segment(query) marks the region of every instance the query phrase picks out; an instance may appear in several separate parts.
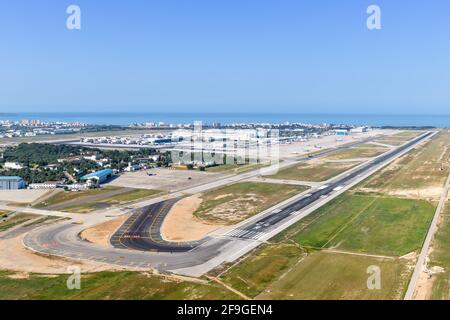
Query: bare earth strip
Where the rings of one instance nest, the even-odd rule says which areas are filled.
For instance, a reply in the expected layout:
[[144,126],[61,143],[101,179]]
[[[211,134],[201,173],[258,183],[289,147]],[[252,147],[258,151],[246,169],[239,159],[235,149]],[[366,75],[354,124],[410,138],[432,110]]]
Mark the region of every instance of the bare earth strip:
[[128,219],[129,215],[125,215],[116,219],[105,222],[88,229],[84,230],[81,234],[81,238],[93,243],[106,247],[110,247],[110,238],[115,231]]
[[[49,257],[33,253],[23,247],[22,242],[23,235],[15,238],[4,240],[0,240],[0,270],[10,270],[29,273],[54,274],[67,274],[67,267],[75,265],[80,267],[82,272],[116,271],[125,270],[125,268],[89,261],[76,261],[54,257]],[[52,246],[57,244],[48,244]]]
[[209,224],[197,218],[193,214],[200,206],[202,202],[201,195],[195,195],[190,197],[184,198],[177,202],[171,210],[165,220],[161,229],[162,237],[169,241],[193,241],[198,240],[210,233],[224,226],[223,225],[217,224]]

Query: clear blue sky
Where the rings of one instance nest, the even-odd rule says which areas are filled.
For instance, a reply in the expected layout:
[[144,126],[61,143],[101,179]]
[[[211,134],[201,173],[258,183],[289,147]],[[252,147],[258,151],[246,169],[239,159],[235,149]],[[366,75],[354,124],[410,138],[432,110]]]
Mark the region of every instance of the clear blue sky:
[[[356,113],[450,113],[450,2],[445,0],[389,0],[385,1],[335,0],[97,0],[5,0],[0,2],[0,112],[103,111],[169,112]],[[374,3],[381,6],[383,30],[370,32],[366,27],[366,7]],[[82,8],[82,31],[66,30],[66,7],[76,3]]]

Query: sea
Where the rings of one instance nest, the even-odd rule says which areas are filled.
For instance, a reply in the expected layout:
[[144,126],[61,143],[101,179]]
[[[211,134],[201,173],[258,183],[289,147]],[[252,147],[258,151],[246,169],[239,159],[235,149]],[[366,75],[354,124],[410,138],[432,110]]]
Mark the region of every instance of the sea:
[[125,126],[138,123],[158,123],[162,122],[168,124],[188,124],[200,121],[205,124],[212,124],[216,123],[225,124],[260,123],[283,124],[287,123],[330,124],[362,125],[373,126],[393,126],[397,127],[412,126],[428,126],[446,128],[450,128],[450,115],[425,115],[349,114],[296,114],[292,113],[288,114],[240,113],[111,113],[90,113],[86,112],[76,113],[73,112],[69,113],[0,113],[0,120],[10,120],[17,121],[25,119],[31,120],[36,119],[48,122],[80,122],[95,125],[120,125]]

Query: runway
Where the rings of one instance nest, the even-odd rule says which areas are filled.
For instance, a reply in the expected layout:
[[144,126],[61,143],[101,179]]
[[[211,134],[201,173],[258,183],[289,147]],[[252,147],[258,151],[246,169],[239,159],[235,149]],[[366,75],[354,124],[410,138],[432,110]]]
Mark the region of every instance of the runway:
[[314,191],[306,195],[299,200],[282,209],[272,213],[244,227],[240,227],[238,230],[234,230],[228,233],[226,236],[249,239],[260,239],[270,228],[286,219],[290,216],[294,216],[300,214],[302,210],[320,200],[328,197],[333,193],[342,190],[351,182],[356,178],[369,171],[378,165],[395,156],[426,138],[430,136],[433,133],[429,132],[421,136],[394,150],[384,154],[377,158],[369,162],[358,167],[340,178],[318,188]]
[[[184,252],[189,251],[208,240],[207,238],[197,242],[186,243],[177,243],[165,241],[161,238],[160,230],[165,217],[173,205],[180,199],[178,198],[154,204],[148,207],[144,208],[133,214],[117,232],[113,236],[111,242],[115,248],[124,248],[145,251],[170,252]],[[280,210],[278,210],[248,225],[229,232],[226,236],[234,238],[249,239],[258,240],[266,234],[267,230],[286,219],[291,215],[295,215],[305,208],[321,199],[325,198],[332,193],[343,188],[356,177],[394,156],[430,135],[424,135],[361,166],[333,182],[319,187],[299,200]]]
[[417,144],[436,133],[428,132],[403,145],[355,168],[337,177],[326,184],[313,189],[310,193],[298,197],[282,206],[278,205],[259,216],[241,224],[234,230],[220,236],[207,237],[199,242],[187,243],[176,243],[168,242],[162,239],[159,231],[165,216],[172,206],[179,198],[175,198],[138,209],[113,236],[112,243],[115,247],[107,248],[98,246],[79,239],[78,233],[87,227],[66,222],[34,230],[26,235],[24,239],[24,244],[27,248],[41,253],[77,259],[86,259],[124,266],[128,266],[144,268],[155,268],[161,271],[166,271],[193,276],[200,276],[224,262],[232,262],[253,249],[339,195],[403,154],[407,152]]
[[[136,210],[132,215],[114,234],[111,238],[111,243],[115,248],[128,249],[153,252],[186,252],[209,240],[208,237],[196,242],[184,242],[178,243],[165,241],[162,237],[160,232],[164,219],[176,202],[182,198],[173,198]],[[324,150],[312,156],[303,158],[302,161],[307,161],[344,150],[351,148],[362,143],[367,143],[370,139],[362,141],[358,141],[336,149]],[[253,239],[257,239],[256,234],[252,235],[254,230],[250,230],[247,234],[242,234],[242,238],[250,237],[250,233]]]

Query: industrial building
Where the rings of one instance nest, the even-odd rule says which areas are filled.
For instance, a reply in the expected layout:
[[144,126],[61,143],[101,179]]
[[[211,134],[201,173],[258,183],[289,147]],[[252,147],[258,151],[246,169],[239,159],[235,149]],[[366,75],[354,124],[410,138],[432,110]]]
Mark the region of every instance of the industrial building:
[[23,189],[27,186],[26,185],[25,181],[20,177],[16,176],[0,176],[0,190],[14,190]]
[[336,136],[347,136],[349,133],[349,131],[345,129],[336,129],[335,132]]
[[6,169],[14,169],[16,170],[23,169],[24,166],[18,163],[14,162],[8,162],[4,163],[3,167]]
[[101,184],[112,178],[112,177],[114,173],[112,169],[104,169],[81,177],[81,180],[85,181],[89,181],[94,182],[97,184]]
[[370,131],[368,130],[370,129],[366,126],[361,127],[353,128],[349,131],[351,131],[351,133],[362,133]]

